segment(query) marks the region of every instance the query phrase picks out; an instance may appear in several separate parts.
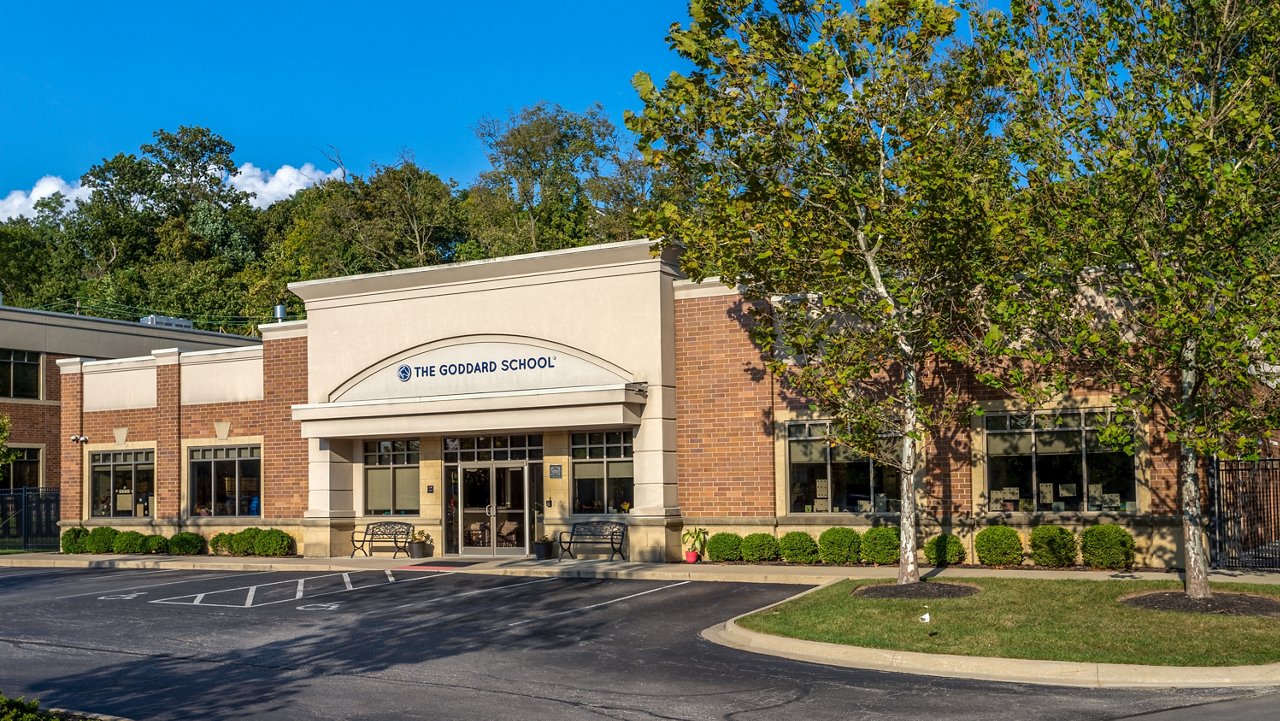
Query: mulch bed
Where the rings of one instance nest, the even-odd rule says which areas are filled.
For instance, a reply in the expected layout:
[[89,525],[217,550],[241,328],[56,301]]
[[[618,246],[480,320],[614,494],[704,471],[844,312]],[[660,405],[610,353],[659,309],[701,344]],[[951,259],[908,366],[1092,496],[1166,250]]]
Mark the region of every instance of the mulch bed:
[[1250,594],[1217,592],[1209,599],[1194,599],[1179,591],[1165,591],[1139,594],[1119,599],[1121,602],[1134,607],[1151,610],[1224,615],[1280,617],[1280,600],[1268,597]]
[[978,593],[980,589],[973,585],[939,582],[921,582],[909,584],[880,584],[858,587],[852,595],[874,598],[907,599],[927,599],[956,598],[968,596]]

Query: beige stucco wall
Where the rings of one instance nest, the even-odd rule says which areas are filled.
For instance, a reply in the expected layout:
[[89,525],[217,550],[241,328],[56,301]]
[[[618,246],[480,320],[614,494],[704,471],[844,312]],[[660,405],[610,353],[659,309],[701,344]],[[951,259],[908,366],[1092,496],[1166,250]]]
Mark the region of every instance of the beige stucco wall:
[[154,356],[113,361],[97,361],[84,363],[82,367],[84,400],[83,407],[85,412],[146,408],[156,407],[156,366]]
[[[303,422],[303,434],[313,439],[310,518],[352,517],[356,499],[332,452],[334,439],[541,431],[612,427],[634,427],[635,498],[632,519],[678,517],[675,457],[673,280],[678,277],[673,256],[654,257],[647,240],[524,256],[294,284],[289,287],[308,303],[309,405],[294,407],[294,418]],[[522,350],[557,355],[559,372],[504,376],[494,373],[432,385],[439,378],[396,379],[399,365],[417,367],[468,360],[501,360]],[[637,544],[655,548],[645,555],[665,554],[665,530]],[[548,487],[548,494],[568,500],[567,484],[562,495]]]
[[181,404],[186,405],[263,400],[263,362],[261,345],[251,348],[208,351],[189,353],[181,355]]

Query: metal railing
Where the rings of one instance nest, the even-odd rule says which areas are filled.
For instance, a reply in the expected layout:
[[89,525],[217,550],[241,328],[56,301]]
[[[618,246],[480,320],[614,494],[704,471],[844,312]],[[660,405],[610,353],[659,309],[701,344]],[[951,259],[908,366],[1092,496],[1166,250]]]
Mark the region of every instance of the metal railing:
[[1257,461],[1219,461],[1209,484],[1211,492],[1213,565],[1220,568],[1249,569],[1280,569],[1280,458],[1270,458]]
[[58,524],[60,516],[60,491],[40,488],[25,488],[8,491],[0,491],[0,550],[58,550],[60,546]]

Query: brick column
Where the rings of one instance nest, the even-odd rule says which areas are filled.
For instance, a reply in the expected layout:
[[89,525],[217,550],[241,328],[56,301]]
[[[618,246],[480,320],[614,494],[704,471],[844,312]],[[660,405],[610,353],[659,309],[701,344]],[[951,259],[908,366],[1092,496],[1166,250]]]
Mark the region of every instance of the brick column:
[[308,506],[308,444],[301,436],[301,424],[292,418],[292,405],[307,403],[307,338],[303,335],[291,337],[270,337],[264,331],[263,354],[264,411],[263,426],[264,442],[263,455],[264,497],[263,502],[264,518],[302,518]]
[[[61,494],[60,515],[63,522],[74,522],[82,520],[84,476],[83,464],[84,460],[83,446],[79,443],[63,442],[61,447],[59,489]],[[60,372],[60,422],[59,439],[64,440],[72,435],[82,435],[82,414],[83,392],[82,358],[69,358],[57,361]]]
[[156,451],[155,474],[155,495],[152,507],[153,521],[177,523],[181,515],[181,470],[183,460],[181,456],[181,375],[180,354],[177,349],[156,350],[152,354],[156,360],[156,400],[155,431]]

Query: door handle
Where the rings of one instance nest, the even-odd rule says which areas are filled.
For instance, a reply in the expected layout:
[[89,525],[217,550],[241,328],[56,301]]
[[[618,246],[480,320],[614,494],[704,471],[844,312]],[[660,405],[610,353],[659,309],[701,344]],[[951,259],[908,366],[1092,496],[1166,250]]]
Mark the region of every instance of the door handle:
[[494,510],[494,506],[491,504],[487,504],[485,507],[485,512],[488,517],[495,517],[496,515]]

